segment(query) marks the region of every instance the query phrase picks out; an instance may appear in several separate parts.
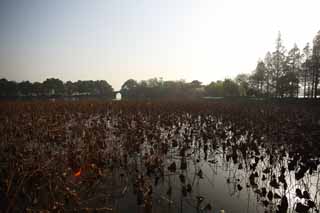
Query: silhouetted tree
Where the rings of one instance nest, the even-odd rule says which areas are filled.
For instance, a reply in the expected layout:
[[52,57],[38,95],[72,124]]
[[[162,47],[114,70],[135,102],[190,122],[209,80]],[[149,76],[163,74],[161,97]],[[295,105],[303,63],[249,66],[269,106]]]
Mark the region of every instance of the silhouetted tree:
[[6,79],[1,79],[0,82],[0,95],[5,97],[5,96],[9,97],[13,97],[18,95],[18,88],[17,83],[13,81],[9,81]]
[[208,96],[219,97],[223,97],[224,95],[224,91],[223,82],[221,81],[215,81],[217,82],[212,82],[208,85],[205,88],[206,93]]
[[270,95],[273,91],[275,89],[272,82],[273,71],[272,56],[270,52],[267,52],[267,53],[264,59],[265,69],[266,72],[265,75],[266,93],[269,98]]
[[288,72],[286,72],[288,82],[285,82],[288,84],[288,88],[289,90],[287,92],[291,98],[292,97],[296,96],[297,98],[299,94],[299,75],[301,72],[301,57],[300,50],[296,44],[294,44],[294,46],[288,53],[287,60]]
[[318,94],[318,88],[320,73],[320,31],[319,31],[313,40],[312,60],[312,93],[314,98],[317,98]]
[[100,95],[108,97],[113,97],[113,89],[111,85],[110,84],[109,85],[107,81],[103,80],[97,80],[99,81],[95,81],[96,93],[96,95]]
[[239,88],[238,86],[233,80],[229,79],[225,79],[223,83],[223,87],[224,95],[227,96],[239,96]]
[[276,41],[276,48],[275,53],[274,51],[272,55],[273,73],[273,82],[275,82],[275,93],[276,97],[282,96],[279,91],[280,83],[279,85],[279,80],[284,74],[284,67],[283,69],[285,62],[285,52],[286,52],[285,48],[282,44],[281,34],[279,31]]
[[159,78],[150,78],[152,79],[144,80],[138,82],[132,79],[127,80],[122,86],[121,91],[124,99],[183,99],[198,98],[204,96],[204,88],[201,82],[196,80],[192,81],[193,82],[188,83],[183,80],[173,81],[163,81],[162,78],[158,79]]
[[242,96],[247,96],[248,91],[249,87],[249,77],[251,77],[247,74],[238,74],[235,79],[235,82],[238,84],[239,88],[239,95]]
[[252,88],[256,90],[259,95],[259,96],[263,95],[263,88],[265,80],[266,73],[267,71],[264,62],[260,60],[259,62],[258,60],[257,66],[252,76],[251,75]]
[[68,81],[65,85],[66,92],[68,95],[73,94],[84,96],[92,95],[97,96],[103,96],[109,98],[114,98],[114,94],[113,93],[114,91],[112,87],[107,81],[103,80],[91,81],[93,80],[80,81],[80,80],[74,83]]
[[308,96],[309,98],[310,96],[310,90],[311,86],[310,84],[310,80],[311,72],[310,74],[311,66],[311,56],[312,54],[309,43],[307,43],[303,50],[303,56],[302,54],[303,60],[302,66],[301,73],[302,71],[301,78],[303,82],[303,94],[304,98]]
[[203,83],[197,80],[194,80],[189,83],[189,84],[191,87],[192,88],[200,88],[202,84]]
[[68,81],[64,84],[65,90],[66,95],[71,96],[75,93],[79,91],[77,91],[77,86],[72,82],[70,81]]
[[80,81],[75,82],[76,88],[77,86],[77,91],[79,94],[80,95],[94,95],[95,93],[95,88],[94,81],[90,80],[83,81],[79,80]]
[[285,48],[282,44],[281,34],[279,33],[276,42],[276,49],[272,54],[268,52],[265,57],[263,64],[259,61],[256,69],[249,78],[249,87],[247,91],[247,95],[258,95],[267,94],[267,96],[282,97],[299,97],[300,86],[303,86],[303,96],[316,98],[318,96],[319,88],[318,89],[320,73],[319,69],[320,59],[320,31],[315,37],[313,41],[313,49],[311,50],[308,43],[303,50],[303,55],[295,43],[294,47],[286,54]]
[[44,81],[42,87],[43,85],[43,90],[46,95],[63,95],[64,93],[64,87],[63,82],[59,79],[53,78],[49,78]]
[[26,96],[30,96],[32,92],[32,83],[31,83],[28,81],[23,81],[19,83],[18,86],[18,90],[20,94]]
[[12,81],[8,81],[5,79],[0,79],[0,96],[7,97],[30,96],[48,96],[57,95],[61,96],[68,95],[66,96],[79,95],[92,95],[101,96],[109,98],[113,98],[114,92],[112,86],[108,82],[104,80],[92,81],[78,81],[74,83],[70,81],[63,83],[60,79],[50,78],[41,83],[39,82],[30,83],[29,81],[23,81],[19,83]]
[[137,81],[133,79],[129,79],[122,85],[121,90],[122,98],[127,99],[133,99],[138,98],[139,85]]
[[32,85],[32,95],[37,96],[45,95],[44,94],[44,92],[42,83],[38,82],[34,82]]

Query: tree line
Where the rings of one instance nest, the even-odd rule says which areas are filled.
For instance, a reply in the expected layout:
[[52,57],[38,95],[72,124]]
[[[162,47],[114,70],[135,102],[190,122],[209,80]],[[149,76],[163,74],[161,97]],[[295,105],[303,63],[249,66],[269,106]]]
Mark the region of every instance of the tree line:
[[70,82],[72,81],[63,82],[62,80],[55,78],[49,78],[41,83],[37,82],[32,83],[28,81],[23,81],[18,83],[14,81],[9,81],[5,79],[0,79],[0,96],[5,97],[21,97],[28,96],[26,97],[54,96],[103,96],[108,98],[112,98],[114,92],[112,87],[107,81],[103,80],[91,81],[93,80]]
[[184,80],[172,81],[165,81],[161,78],[151,78],[153,79],[138,81],[131,79],[127,80],[122,86],[120,91],[124,99],[184,99],[188,99],[204,97],[209,96],[219,97],[232,96],[240,96],[240,87],[234,80],[230,79],[226,79],[222,81],[213,82],[207,85],[202,85],[202,82],[195,80],[188,82]]
[[[225,97],[229,96],[264,97],[280,98],[289,97],[317,98],[320,92],[319,88],[320,68],[320,30],[314,38],[312,46],[308,43],[301,51],[296,44],[288,51],[283,46],[280,31],[276,40],[275,50],[267,53],[263,60],[258,60],[255,70],[250,74],[239,74],[233,79],[229,79],[214,81],[206,85],[202,85],[201,81],[195,80],[188,82],[184,80],[170,81],[165,81],[161,78],[154,78],[147,80],[138,81],[133,79],[126,80],[119,91],[124,99],[159,99],[163,98],[170,99],[184,99],[204,97]],[[41,83],[25,81],[18,83],[14,81],[9,81],[5,79],[0,79],[0,97],[32,96],[101,96],[109,98],[114,98],[116,93],[112,87],[107,81],[103,80],[91,81],[93,80],[71,82],[71,81],[64,82],[59,79],[54,78],[50,78]]]
[[319,95],[320,59],[320,30],[314,38],[312,47],[308,42],[301,51],[296,44],[287,52],[282,42],[280,31],[276,40],[275,50],[266,54],[264,60],[259,60],[255,69],[251,74],[239,74],[233,79],[229,79],[214,81],[205,86],[199,81],[195,80],[188,83],[183,80],[175,81],[165,81],[156,78],[145,80],[139,82],[133,79],[128,80],[121,86],[121,93],[124,99],[130,99],[177,98],[188,98],[203,97],[207,96],[212,97],[226,97],[230,96],[234,97],[238,96],[253,97],[262,97],[279,98],[292,97],[317,98]]
[[274,52],[268,52],[263,60],[258,61],[256,68],[252,74],[243,78],[245,81],[249,90],[249,95],[273,97],[295,97],[302,96],[305,98],[317,98],[319,95],[320,56],[320,30],[314,38],[312,47],[308,42],[301,51],[296,44],[287,52],[282,43],[281,35],[280,32],[276,41],[276,46]]

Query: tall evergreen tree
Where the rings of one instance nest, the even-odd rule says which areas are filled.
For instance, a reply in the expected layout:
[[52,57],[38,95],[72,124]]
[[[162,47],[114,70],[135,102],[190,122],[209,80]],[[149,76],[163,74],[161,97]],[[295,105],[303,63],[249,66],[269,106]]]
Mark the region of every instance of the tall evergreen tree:
[[299,93],[299,76],[301,68],[301,57],[300,50],[296,44],[294,44],[294,46],[288,53],[287,61],[288,63],[288,73],[286,73],[288,81],[289,91],[290,96],[294,96],[298,97]]
[[303,60],[301,72],[302,72],[301,76],[302,82],[303,80],[303,94],[304,98],[307,97],[309,97],[310,93],[310,77],[311,57],[311,50],[310,45],[308,42],[305,47],[303,49],[303,54],[302,56]]
[[274,72],[273,76],[273,80],[275,83],[275,93],[276,97],[282,96],[284,94],[280,94],[280,81],[279,83],[280,77],[282,77],[284,74],[285,54],[286,51],[284,46],[283,46],[281,37],[281,33],[279,31],[276,41],[276,50],[272,53],[272,57],[273,71]]
[[256,89],[259,95],[261,96],[264,92],[263,90],[264,86],[265,79],[266,73],[266,67],[263,61],[259,60],[257,64],[257,66],[255,70],[253,75],[252,76],[253,85]]
[[320,32],[319,30],[313,41],[312,61],[312,83],[313,93],[312,93],[314,98],[317,98],[318,94],[318,90],[320,71]]
[[269,52],[267,52],[267,53],[264,60],[265,67],[266,73],[265,77],[266,85],[266,90],[267,96],[270,96],[270,94],[273,88],[272,85],[273,85],[272,82],[272,74],[273,70],[272,61],[272,54]]

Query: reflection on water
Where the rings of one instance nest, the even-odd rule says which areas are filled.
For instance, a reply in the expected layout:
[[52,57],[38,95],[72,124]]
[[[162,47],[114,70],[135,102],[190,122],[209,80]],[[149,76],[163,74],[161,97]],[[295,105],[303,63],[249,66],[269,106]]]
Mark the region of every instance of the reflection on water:
[[[209,116],[202,123],[200,117],[193,122],[177,123],[176,126],[168,127],[157,126],[159,137],[148,137],[147,129],[142,132],[144,142],[140,144],[135,153],[119,161],[108,162],[113,174],[112,203],[119,212],[218,212],[222,209],[226,212],[288,212],[293,212],[297,205],[303,206],[301,212],[313,211],[312,203],[319,200],[317,193],[320,173],[314,172],[305,173],[303,178],[297,180],[296,175],[299,169],[289,172],[288,165],[293,160],[285,147],[266,146],[265,138],[255,138],[246,131],[240,133],[231,131],[231,126],[223,123],[214,118]],[[127,156],[128,147],[120,143],[128,136],[124,134],[116,134],[113,140],[120,142],[116,145],[124,148],[116,154],[120,156]],[[110,127],[117,124],[116,118],[113,124],[108,121]],[[131,128],[136,128],[135,122],[131,122]],[[301,197],[297,196],[297,189],[301,191]],[[208,130],[213,130],[209,134]]]
[[[270,114],[265,114],[258,108],[251,113],[246,111],[238,118],[239,107],[223,109],[226,105],[213,108],[209,105],[193,105],[188,107],[181,104],[172,107],[168,105],[151,105],[145,102],[145,107],[118,102],[113,102],[108,105],[100,105],[86,104],[78,109],[78,103],[74,105],[56,105],[52,113],[48,113],[46,107],[40,107],[43,113],[35,113],[31,106],[26,105],[17,111],[8,112],[10,116],[3,119],[6,123],[2,125],[0,149],[1,153],[0,175],[5,178],[0,179],[0,209],[9,209],[5,212],[43,212],[49,210],[55,212],[190,212],[218,212],[222,210],[226,212],[292,212],[305,213],[318,212],[319,204],[319,162],[318,130],[318,124],[310,127],[296,123],[297,118],[295,110],[274,122],[261,122],[260,116],[267,120]],[[285,132],[277,125],[286,123]],[[298,128],[305,127],[309,134]],[[302,120],[306,123],[310,118]],[[224,110],[215,112],[219,108]]]
[[[199,162],[188,161],[188,168],[184,171],[178,169],[177,172],[166,175],[163,180],[160,180],[157,186],[153,186],[153,202],[154,212],[194,212],[211,208],[214,212],[218,212],[223,209],[227,212],[263,212],[261,205],[257,204],[256,197],[251,188],[245,187],[245,182],[242,180],[246,177],[244,173],[235,173],[233,163],[224,163],[221,154],[217,154],[213,164],[203,160]],[[134,194],[127,197],[120,201],[120,212],[131,212],[134,208],[138,213],[140,208],[137,208],[136,200]],[[187,193],[186,197],[183,195],[182,188],[185,186]],[[185,176],[185,183],[181,183],[181,174]],[[239,184],[243,185],[243,189],[239,191],[237,185]],[[198,175],[200,168],[203,173],[202,178]],[[171,196],[168,195],[168,189],[171,188],[172,192]],[[198,207],[197,205],[201,198],[204,199]],[[188,185],[191,184],[191,191],[189,194]],[[175,160],[176,165],[180,165],[179,160]]]

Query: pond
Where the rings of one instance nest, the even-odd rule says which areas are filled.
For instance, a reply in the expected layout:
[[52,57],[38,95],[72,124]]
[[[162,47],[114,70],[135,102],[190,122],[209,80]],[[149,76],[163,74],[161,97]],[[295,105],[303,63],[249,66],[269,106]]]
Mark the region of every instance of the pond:
[[257,213],[274,212],[283,213],[287,212],[307,213],[318,212],[320,200],[319,145],[319,126],[314,115],[305,110],[275,107],[267,108],[242,108],[237,105],[200,103],[128,103],[114,101],[107,104],[90,103],[42,103],[31,105],[25,104],[8,107],[2,115],[0,154],[0,203],[0,211],[5,210],[9,212],[43,212],[47,211],[66,212],[114,212],[155,213],[170,212],[175,213],[208,212]]
[[[175,125],[169,127],[161,126],[155,126],[160,137],[147,136],[147,131],[141,131],[143,141],[133,154],[129,155],[128,159],[106,163],[113,168],[115,189],[117,196],[113,197],[113,204],[119,212],[224,212],[245,212],[249,213],[285,211],[294,212],[294,208],[300,203],[302,207],[301,213],[307,210],[316,211],[312,203],[320,201],[317,196],[319,184],[319,172],[306,172],[305,176],[297,180],[296,175],[299,170],[289,171],[287,165],[293,162],[293,158],[284,146],[267,145],[264,138],[255,138],[247,130],[241,134],[231,131],[231,124],[225,124],[214,117],[208,116],[203,123],[200,117],[192,122],[179,122]],[[120,145],[125,140],[127,132],[115,136],[114,140],[119,142],[117,148],[119,156],[126,155],[128,150],[124,144]],[[108,124],[111,129],[113,125],[117,126],[118,121],[115,117],[112,123],[109,119]],[[133,121],[130,125],[131,129],[138,128]],[[148,201],[152,210],[146,210]],[[297,196],[297,189],[301,191],[301,197]],[[210,134],[206,130],[213,130]]]

